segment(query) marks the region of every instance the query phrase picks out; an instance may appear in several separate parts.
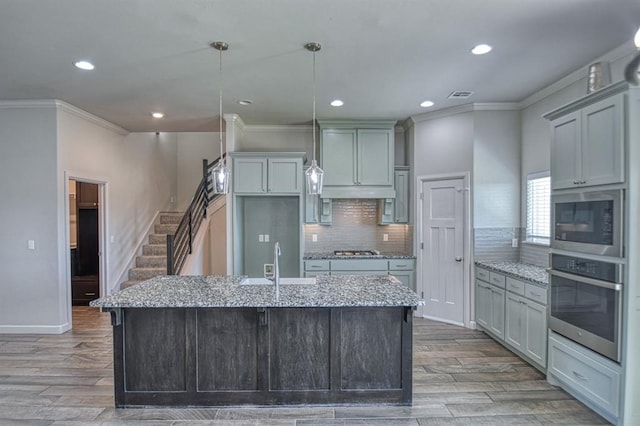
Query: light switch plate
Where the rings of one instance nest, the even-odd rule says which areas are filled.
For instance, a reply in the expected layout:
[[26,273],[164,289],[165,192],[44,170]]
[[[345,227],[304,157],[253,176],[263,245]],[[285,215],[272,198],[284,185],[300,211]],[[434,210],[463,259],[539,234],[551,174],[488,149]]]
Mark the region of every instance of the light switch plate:
[[269,234],[265,234],[264,237],[264,242],[268,242],[270,241]]
[[264,234],[259,234],[258,237],[258,242],[264,242]]
[[35,250],[35,240],[28,240],[28,249],[31,250]]

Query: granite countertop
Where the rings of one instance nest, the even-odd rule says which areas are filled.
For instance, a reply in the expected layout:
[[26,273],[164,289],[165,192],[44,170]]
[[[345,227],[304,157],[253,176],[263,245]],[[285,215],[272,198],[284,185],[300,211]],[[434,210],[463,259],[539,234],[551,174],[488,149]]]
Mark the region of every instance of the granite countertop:
[[355,259],[353,260],[362,259],[414,259],[417,257],[413,255],[409,255],[398,253],[387,253],[376,255],[368,255],[348,256],[344,256],[336,255],[332,252],[319,252],[315,253],[305,253],[302,260],[321,260],[344,259]]
[[517,262],[501,261],[475,261],[476,265],[483,267],[487,269],[506,274],[519,279],[527,281],[543,286],[548,286],[548,275],[545,268],[540,266]]
[[149,308],[172,307],[316,307],[417,306],[423,303],[414,292],[407,288],[395,276],[320,276],[315,284],[280,284],[280,298],[276,298],[274,285],[241,285],[242,276],[159,276],[91,302],[89,306],[105,308]]

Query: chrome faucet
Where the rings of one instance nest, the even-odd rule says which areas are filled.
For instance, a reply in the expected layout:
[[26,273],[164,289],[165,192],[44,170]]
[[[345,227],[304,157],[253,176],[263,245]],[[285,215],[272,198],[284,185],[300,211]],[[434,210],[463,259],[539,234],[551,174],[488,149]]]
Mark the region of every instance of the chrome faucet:
[[275,287],[276,295],[276,299],[279,299],[280,271],[279,273],[279,263],[278,259],[281,254],[281,251],[279,242],[275,242],[274,249],[274,262],[273,260],[274,268],[274,274],[273,279]]

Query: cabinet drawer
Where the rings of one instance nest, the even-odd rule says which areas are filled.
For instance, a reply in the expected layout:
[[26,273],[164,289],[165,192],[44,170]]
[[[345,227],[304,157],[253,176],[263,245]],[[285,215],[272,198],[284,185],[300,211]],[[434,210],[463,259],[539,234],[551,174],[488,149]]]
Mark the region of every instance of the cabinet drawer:
[[482,280],[486,282],[490,282],[490,272],[487,270],[476,266],[475,270],[475,274],[476,278]]
[[394,260],[389,260],[389,270],[414,270],[415,268],[415,260],[413,259],[392,259]]
[[547,304],[547,289],[542,288],[532,284],[527,283],[525,287],[525,296],[530,299],[542,304],[546,306]]
[[388,260],[378,259],[358,259],[354,260],[342,259],[330,260],[330,266],[332,271],[388,271]]
[[525,294],[525,283],[510,277],[506,277],[506,288],[507,290],[520,295],[524,296]]
[[492,272],[490,272],[490,280],[489,282],[494,285],[501,288],[505,288],[506,277],[503,275],[498,273]]
[[568,386],[583,395],[596,405],[617,418],[619,410],[620,383],[621,377],[619,367],[612,362],[595,354],[584,348],[556,334],[552,334],[549,338],[549,373]]
[[78,299],[91,300],[99,298],[99,287],[98,283],[95,279],[91,280],[74,279],[72,282],[72,299]]
[[306,271],[329,271],[330,267],[330,261],[328,260],[305,260],[304,265],[305,272]]

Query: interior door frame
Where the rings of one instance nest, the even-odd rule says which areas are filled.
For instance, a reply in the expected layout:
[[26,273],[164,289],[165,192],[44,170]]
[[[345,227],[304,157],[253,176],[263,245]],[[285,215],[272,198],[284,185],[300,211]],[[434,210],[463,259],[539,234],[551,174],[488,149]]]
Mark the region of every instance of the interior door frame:
[[[424,297],[424,272],[422,268],[424,254],[424,250],[421,248],[423,243],[422,239],[424,227],[423,218],[423,201],[421,197],[422,183],[455,179],[463,179],[463,225],[463,276],[464,280],[463,287],[463,320],[465,328],[475,328],[475,321],[472,321],[473,315],[473,290],[471,284],[471,269],[472,261],[471,238],[471,202],[470,171],[441,174],[427,175],[416,176],[416,182],[414,196],[416,203],[416,231],[414,241],[415,246],[414,251],[417,255],[416,290],[419,296]],[[425,317],[424,311],[424,307],[418,307],[416,316]]]
[[69,198],[69,180],[73,180],[98,185],[98,232],[99,294],[100,298],[107,294],[108,284],[108,252],[107,248],[108,222],[107,208],[108,200],[108,179],[101,177],[79,172],[65,171],[64,174],[64,238],[65,280],[67,292],[66,303],[67,316],[68,324],[72,325],[72,305],[70,251],[70,223]]

